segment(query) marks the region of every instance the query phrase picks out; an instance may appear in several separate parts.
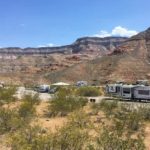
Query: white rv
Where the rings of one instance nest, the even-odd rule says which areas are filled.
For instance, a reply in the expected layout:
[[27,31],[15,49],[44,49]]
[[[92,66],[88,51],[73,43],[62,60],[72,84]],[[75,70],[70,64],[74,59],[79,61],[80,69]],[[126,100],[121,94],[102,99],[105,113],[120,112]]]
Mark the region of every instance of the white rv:
[[134,96],[134,99],[145,100],[150,100],[150,86],[138,86],[140,87],[136,87],[134,90],[134,94],[133,92]]

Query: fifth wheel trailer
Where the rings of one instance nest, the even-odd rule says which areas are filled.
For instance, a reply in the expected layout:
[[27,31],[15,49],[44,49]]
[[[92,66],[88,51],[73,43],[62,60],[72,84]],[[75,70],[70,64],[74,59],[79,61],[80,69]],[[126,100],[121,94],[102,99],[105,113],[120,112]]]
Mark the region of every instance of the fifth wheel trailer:
[[106,88],[106,92],[110,94],[112,94],[116,96],[120,97],[124,99],[128,99],[141,100],[149,100],[150,102],[150,86],[142,85],[139,84],[135,85],[119,84],[109,84],[111,85],[107,85]]

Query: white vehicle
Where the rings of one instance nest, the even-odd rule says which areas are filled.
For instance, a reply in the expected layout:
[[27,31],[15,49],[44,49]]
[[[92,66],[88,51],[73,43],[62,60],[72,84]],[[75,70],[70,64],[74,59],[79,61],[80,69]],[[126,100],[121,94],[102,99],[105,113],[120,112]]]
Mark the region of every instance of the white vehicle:
[[137,86],[135,85],[122,85],[121,92],[121,94],[122,98],[133,99],[134,97],[134,93],[133,95],[134,88]]
[[109,93],[114,94],[120,96],[121,96],[121,89],[123,84],[122,83],[118,83],[116,84],[110,84],[106,85],[106,92]]
[[112,94],[116,96],[118,96],[124,99],[140,100],[150,100],[150,86],[147,86],[143,84],[130,85],[126,84],[108,84],[110,85],[106,85],[106,92],[110,94]]
[[136,87],[134,90],[134,94],[133,92],[134,98],[134,99],[143,100],[150,100],[150,86],[138,86],[140,87]]

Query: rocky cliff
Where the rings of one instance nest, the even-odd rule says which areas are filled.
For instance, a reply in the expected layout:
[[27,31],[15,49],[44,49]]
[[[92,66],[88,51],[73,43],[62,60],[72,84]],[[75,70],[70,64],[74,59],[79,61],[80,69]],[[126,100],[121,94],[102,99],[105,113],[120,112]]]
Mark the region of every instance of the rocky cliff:
[[76,65],[68,69],[58,72],[52,73],[47,76],[50,79],[55,81],[59,80],[63,80],[67,79],[69,81],[75,81],[84,79],[92,83],[94,81],[98,81],[96,82],[101,83],[114,82],[118,80],[122,80],[128,82],[133,82],[140,79],[146,79],[150,81],[150,28],[147,29],[147,30],[136,35],[126,40],[121,44],[120,44],[115,48],[114,52],[107,56],[105,56],[101,58],[96,58],[96,59],[81,63],[80,65]]
[[100,55],[104,55],[111,52],[119,45],[127,39],[125,38],[114,37],[104,38],[86,37],[85,38],[81,38],[77,40],[77,41],[70,45],[63,46],[57,47],[49,47],[31,48],[25,48],[23,49],[18,47],[14,47],[2,48],[0,50],[0,54],[8,54],[19,55],[23,55],[42,54],[62,53],[82,53],[94,52],[100,54]]
[[[113,82],[117,80],[123,80],[128,82],[132,82],[139,79],[146,79],[150,80],[150,27],[146,31],[139,33],[139,34],[128,39],[124,38],[114,38],[116,37],[101,38],[87,37],[79,39],[72,44],[67,46],[47,48],[28,48],[24,49],[16,48],[9,48],[1,49],[0,52],[1,55],[6,55],[6,58],[1,57],[0,62],[0,79],[7,81],[18,82],[16,81],[27,83],[53,82],[62,81],[74,82],[80,80],[86,80],[92,83],[93,81],[99,83]],[[14,57],[10,56],[8,55],[13,53]],[[41,54],[36,56],[35,54]]]

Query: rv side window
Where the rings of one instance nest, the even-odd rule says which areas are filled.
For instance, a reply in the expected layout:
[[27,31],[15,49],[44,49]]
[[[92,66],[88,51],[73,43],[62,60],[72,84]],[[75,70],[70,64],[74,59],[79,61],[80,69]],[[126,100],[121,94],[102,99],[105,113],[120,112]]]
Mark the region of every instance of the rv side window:
[[138,90],[138,94],[145,95],[149,95],[149,90]]
[[130,94],[130,88],[123,88],[123,93],[128,94]]

